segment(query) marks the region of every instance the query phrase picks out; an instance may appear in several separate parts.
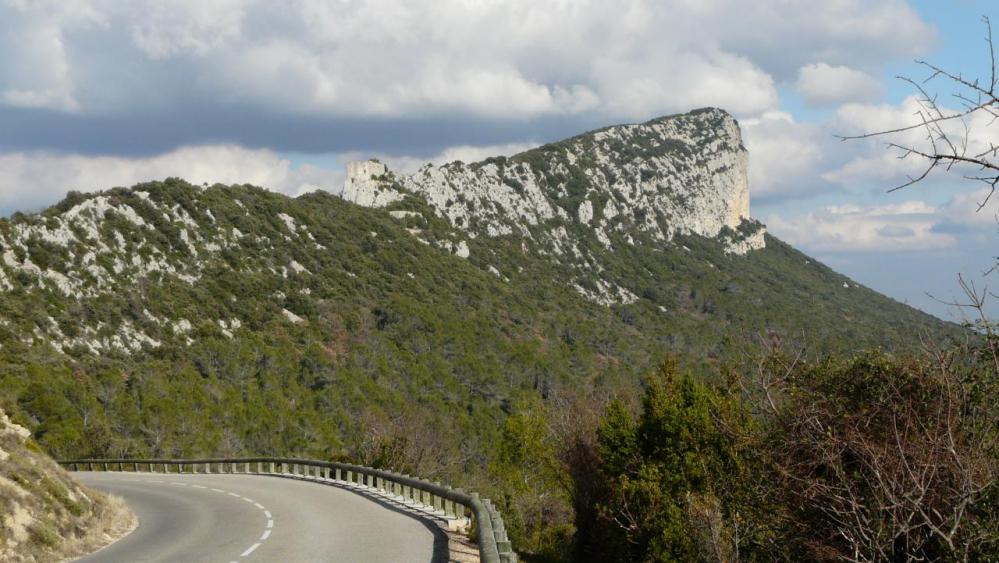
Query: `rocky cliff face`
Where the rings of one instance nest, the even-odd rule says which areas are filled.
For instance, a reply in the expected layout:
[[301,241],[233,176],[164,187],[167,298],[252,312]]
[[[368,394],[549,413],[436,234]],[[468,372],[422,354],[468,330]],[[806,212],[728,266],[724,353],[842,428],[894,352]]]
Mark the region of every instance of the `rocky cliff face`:
[[617,244],[635,245],[637,237],[654,244],[668,243],[676,234],[694,234],[710,238],[724,237],[731,253],[743,254],[764,247],[764,229],[751,221],[749,212],[748,159],[736,120],[720,109],[704,109],[681,115],[664,117],[641,124],[609,127],[513,156],[469,164],[455,162],[441,166],[427,165],[410,175],[394,175],[377,161],[351,163],[342,197],[360,205],[382,207],[398,202],[407,194],[422,195],[438,214],[471,237],[516,235],[538,244],[542,253],[585,257],[577,237],[569,234],[576,226],[592,233],[604,248],[612,251]]

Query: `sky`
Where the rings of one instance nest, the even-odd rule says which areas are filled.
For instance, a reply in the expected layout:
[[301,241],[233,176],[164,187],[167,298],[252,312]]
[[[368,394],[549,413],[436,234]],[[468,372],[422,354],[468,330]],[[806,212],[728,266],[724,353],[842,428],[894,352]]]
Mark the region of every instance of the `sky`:
[[[878,140],[841,142],[837,137],[910,123],[915,109],[914,90],[899,75],[921,80],[929,73],[913,61],[921,59],[967,75],[987,78],[990,67],[982,15],[999,21],[999,5],[977,0],[613,0],[291,0],[281,3],[247,0],[0,0],[0,216],[43,209],[72,190],[91,191],[177,175],[194,183],[252,183],[294,196],[315,189],[340,190],[346,161],[378,156],[396,170],[407,171],[426,161],[473,160],[521,150],[605,125],[640,121],[706,106],[724,107],[739,119],[749,153],[752,213],[776,235],[866,285],[944,318],[959,321],[962,313],[943,303],[959,299],[958,273],[984,287],[999,277],[985,274],[996,261],[998,196],[978,211],[987,192],[956,174],[939,174],[920,185],[890,193],[918,163],[899,159]],[[973,147],[998,143],[999,124],[977,121],[957,132]],[[949,84],[936,79],[927,85],[945,107],[956,108]]]

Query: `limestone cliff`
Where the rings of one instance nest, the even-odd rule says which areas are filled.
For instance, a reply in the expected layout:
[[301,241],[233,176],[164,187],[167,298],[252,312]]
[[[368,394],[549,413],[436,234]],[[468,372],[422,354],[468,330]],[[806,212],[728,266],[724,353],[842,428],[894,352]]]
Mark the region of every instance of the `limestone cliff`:
[[422,195],[437,213],[472,237],[518,234],[540,243],[557,255],[577,253],[577,241],[565,231],[569,223],[589,228],[605,248],[613,249],[612,233],[619,233],[626,244],[635,244],[636,235],[646,235],[656,242],[670,241],[675,234],[695,234],[711,238],[724,236],[730,252],[741,254],[764,247],[764,230],[757,224],[750,228],[748,160],[737,122],[723,110],[709,108],[681,115],[663,117],[641,124],[613,126],[506,158],[495,158],[472,164],[454,162],[441,166],[427,165],[410,175],[393,175],[378,161],[349,164],[343,198],[361,205],[379,207],[390,205],[409,193]]

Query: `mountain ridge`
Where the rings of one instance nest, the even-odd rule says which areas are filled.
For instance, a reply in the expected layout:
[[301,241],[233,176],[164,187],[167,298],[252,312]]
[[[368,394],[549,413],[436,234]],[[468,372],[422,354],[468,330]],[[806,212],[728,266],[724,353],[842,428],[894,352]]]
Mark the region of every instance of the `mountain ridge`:
[[[563,163],[566,148],[556,145],[530,163],[541,196],[565,214],[490,235],[488,221],[457,225],[425,197],[389,176],[378,180],[401,195],[382,208],[363,207],[324,191],[291,198],[250,185],[196,187],[176,178],[90,194],[75,193],[39,214],[0,219],[0,404],[56,456],[281,454],[371,461],[418,427],[436,454],[420,458],[420,475],[457,477],[488,463],[501,421],[522,402],[593,390],[597,394],[628,393],[667,354],[683,355],[692,369],[705,371],[739,356],[764,333],[804,342],[814,354],[910,346],[918,333],[941,338],[963,336],[961,329],[891,300],[839,274],[743,220],[736,229],[721,225],[714,237],[667,228],[666,215],[607,222],[608,248],[593,228],[605,206],[597,179],[574,197],[567,186],[576,170]],[[635,167],[630,177],[654,202],[668,181],[646,177]],[[743,254],[732,252],[731,242],[757,235],[766,243]],[[547,233],[565,231],[561,254]],[[584,201],[593,201],[594,217],[578,216]],[[456,450],[466,465],[457,469],[450,460]],[[636,162],[626,154],[609,161]]]

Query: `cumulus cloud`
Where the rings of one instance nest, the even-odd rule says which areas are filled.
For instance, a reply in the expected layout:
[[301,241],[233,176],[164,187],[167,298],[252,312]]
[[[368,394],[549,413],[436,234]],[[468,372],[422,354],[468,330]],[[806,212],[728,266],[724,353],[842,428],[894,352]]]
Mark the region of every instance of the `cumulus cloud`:
[[829,151],[824,150],[830,141],[821,129],[814,125],[797,123],[789,113],[773,111],[756,118],[742,120],[744,141],[750,156],[749,169],[751,194],[755,201],[763,203],[813,195],[822,190],[829,190],[829,185],[814,172],[824,165]]
[[[822,178],[846,187],[873,185],[888,188],[902,184],[910,178],[919,176],[926,169],[927,161],[914,155],[905,156],[899,151],[885,148],[886,141],[913,147],[928,153],[935,151],[922,128],[916,128],[886,136],[852,141],[846,144],[863,150],[839,166],[825,172]],[[898,129],[919,123],[919,114],[926,112],[914,95],[897,104],[846,104],[838,108],[828,128],[844,135],[850,135]],[[942,128],[955,146],[969,154],[986,153],[999,144],[999,128],[994,126],[992,116],[985,111],[964,118],[943,122]],[[941,167],[926,180],[930,183],[962,177],[974,171],[958,165],[948,171]],[[941,110],[945,116],[959,113],[959,109],[942,106]]]
[[292,167],[290,161],[269,150],[263,149],[253,150],[234,145],[187,147],[149,158],[94,157],[29,153],[0,154],[0,216],[17,210],[32,211],[55,203],[69,191],[94,191],[172,177],[179,177],[196,184],[232,183],[247,183],[262,186],[294,196],[319,188],[339,192],[344,176],[341,170],[331,170],[307,165]]
[[951,247],[956,241],[955,236],[933,229],[939,220],[936,208],[920,201],[907,201],[902,203],[864,207],[853,205],[830,206],[821,210],[790,218],[774,215],[767,219],[768,228],[783,239],[813,251],[909,251]]
[[[279,5],[251,0],[181,0],[177,2],[85,0],[45,3],[8,0],[0,3],[0,104],[96,114],[127,112],[142,108],[236,103],[270,114],[389,117],[456,113],[492,119],[594,114],[612,118],[642,118],[714,104],[748,116],[777,108],[776,83],[790,79],[797,69],[818,59],[837,66],[861,55],[873,67],[899,56],[918,55],[934,32],[904,0],[887,0],[874,6],[860,0],[817,3],[756,2],[750,10],[739,0],[624,0],[620,2],[511,0],[506,2],[469,2],[462,0],[295,1]],[[32,72],[17,71],[19,60],[24,62]]]
[[67,44],[67,33],[80,30],[106,27],[107,22],[100,13],[87,3],[70,0],[65,2],[51,1],[28,2],[8,0],[0,3],[0,104],[28,109],[51,109],[70,112],[80,110],[80,105],[75,96],[74,67]]
[[807,103],[814,105],[828,105],[849,102],[869,101],[882,97],[884,90],[882,83],[865,72],[845,66],[834,66],[822,62],[805,65],[801,68],[794,86],[796,91],[803,96]]

